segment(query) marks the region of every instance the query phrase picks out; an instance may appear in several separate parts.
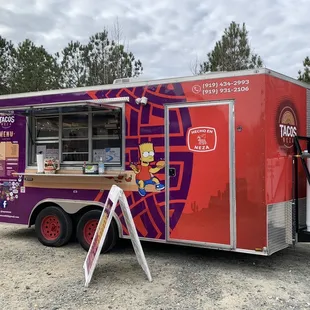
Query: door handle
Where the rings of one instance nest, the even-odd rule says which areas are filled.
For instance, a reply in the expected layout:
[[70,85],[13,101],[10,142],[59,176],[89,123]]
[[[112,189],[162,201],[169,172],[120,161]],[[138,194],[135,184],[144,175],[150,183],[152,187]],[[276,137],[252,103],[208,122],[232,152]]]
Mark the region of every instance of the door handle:
[[169,168],[169,176],[171,177],[175,177],[176,175],[176,169],[174,168]]

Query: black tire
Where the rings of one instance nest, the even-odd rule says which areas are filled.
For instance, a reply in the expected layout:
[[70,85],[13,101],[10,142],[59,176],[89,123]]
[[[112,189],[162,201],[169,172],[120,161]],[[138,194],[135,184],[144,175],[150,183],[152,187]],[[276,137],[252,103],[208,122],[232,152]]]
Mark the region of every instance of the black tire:
[[[93,234],[97,226],[89,221],[97,221],[99,222],[102,212],[101,210],[92,210],[85,213],[80,219],[78,223],[76,231],[77,239],[82,248],[86,251],[90,250],[89,249]],[[107,253],[115,246],[118,239],[118,228],[116,223],[114,219],[112,219],[111,223],[106,236],[104,243],[102,247],[101,253]],[[84,229],[87,229],[86,224],[90,225],[92,226],[91,230],[89,234],[88,241],[85,236],[86,232],[84,233]]]
[[38,215],[35,222],[35,228],[36,234],[38,239],[43,245],[51,247],[60,247],[68,243],[72,235],[73,226],[71,217],[59,207],[55,206],[50,206],[44,208]]

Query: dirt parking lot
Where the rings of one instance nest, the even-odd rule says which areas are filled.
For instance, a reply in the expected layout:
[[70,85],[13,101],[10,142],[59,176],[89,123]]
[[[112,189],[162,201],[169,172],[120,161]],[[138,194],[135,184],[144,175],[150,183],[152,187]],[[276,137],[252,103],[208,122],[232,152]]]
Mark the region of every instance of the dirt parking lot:
[[42,246],[37,240],[33,228],[29,229],[1,224],[0,229],[1,263],[0,272],[1,276],[0,287],[0,309],[109,309],[192,309],[310,309],[310,244],[299,245],[294,249],[288,249],[267,258],[226,252],[146,243],[142,243],[154,282],[149,282],[136,260],[130,241],[122,241],[114,251],[107,255],[101,255],[91,283],[88,288],[84,288],[84,274],[82,268],[86,253],[78,244],[72,243],[62,248],[50,248]]

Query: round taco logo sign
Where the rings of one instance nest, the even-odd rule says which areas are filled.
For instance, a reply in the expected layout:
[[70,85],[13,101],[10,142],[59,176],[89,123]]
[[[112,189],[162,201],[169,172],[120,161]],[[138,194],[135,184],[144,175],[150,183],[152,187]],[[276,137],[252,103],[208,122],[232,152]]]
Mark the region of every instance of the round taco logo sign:
[[297,135],[298,125],[297,115],[294,108],[292,103],[288,101],[284,101],[280,106],[278,110],[277,123],[277,133],[278,143],[283,147],[288,148],[288,149],[293,147],[294,141],[294,136],[296,136]]

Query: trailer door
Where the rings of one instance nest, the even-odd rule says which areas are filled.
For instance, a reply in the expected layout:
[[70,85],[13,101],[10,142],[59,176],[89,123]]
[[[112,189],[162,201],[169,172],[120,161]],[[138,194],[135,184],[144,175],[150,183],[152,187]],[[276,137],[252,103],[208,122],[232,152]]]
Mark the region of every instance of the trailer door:
[[207,245],[225,248],[234,248],[235,234],[235,188],[234,165],[234,103],[229,101],[217,102],[175,105],[166,107],[166,156],[167,162],[166,181],[166,216],[168,220],[166,233],[167,239],[174,242],[189,243],[195,244],[200,243]]

